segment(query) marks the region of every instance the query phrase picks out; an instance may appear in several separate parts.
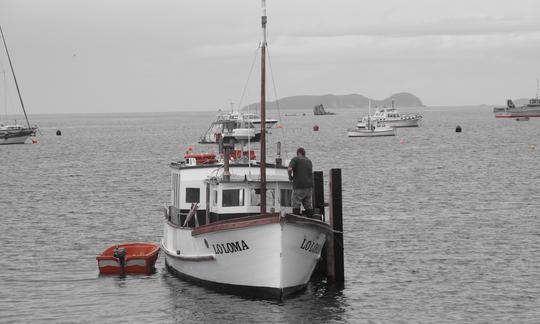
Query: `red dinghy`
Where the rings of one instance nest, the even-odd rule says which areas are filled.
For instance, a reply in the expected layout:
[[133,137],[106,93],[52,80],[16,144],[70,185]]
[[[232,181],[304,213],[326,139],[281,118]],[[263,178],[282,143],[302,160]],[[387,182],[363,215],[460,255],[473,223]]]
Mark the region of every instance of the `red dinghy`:
[[128,243],[124,244],[117,244],[109,247],[96,257],[98,264],[100,274],[112,274],[116,275],[129,274],[151,274],[154,269],[154,265],[157,259],[160,248],[158,244],[150,243]]

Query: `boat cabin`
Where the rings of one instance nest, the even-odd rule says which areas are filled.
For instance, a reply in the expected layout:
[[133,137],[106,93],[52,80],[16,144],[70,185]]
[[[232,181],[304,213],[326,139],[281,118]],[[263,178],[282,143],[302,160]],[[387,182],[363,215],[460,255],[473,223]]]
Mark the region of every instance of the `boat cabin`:
[[[176,226],[183,227],[195,227],[218,221],[256,215],[260,215],[260,195],[259,164],[254,161],[247,163],[230,163],[229,168],[231,174],[229,180],[223,176],[224,166],[222,162],[207,164],[198,164],[188,160],[184,162],[171,164],[171,203],[167,211],[167,217],[169,222]],[[266,200],[268,213],[279,212],[292,213],[292,183],[288,180],[287,167],[267,164],[267,185]]]

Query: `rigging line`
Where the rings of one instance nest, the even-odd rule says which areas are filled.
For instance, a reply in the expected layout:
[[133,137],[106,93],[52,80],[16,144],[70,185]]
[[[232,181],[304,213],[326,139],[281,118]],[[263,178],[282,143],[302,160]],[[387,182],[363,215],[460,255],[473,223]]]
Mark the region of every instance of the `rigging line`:
[[261,48],[260,45],[259,45],[256,50],[255,50],[253,59],[249,72],[248,77],[245,84],[243,91],[237,106],[237,111],[240,112],[240,108],[244,98],[245,94],[246,91],[249,84],[250,79],[253,73],[253,69],[255,65],[259,50]]
[[[267,46],[267,54],[272,82],[275,98],[276,107],[278,112],[278,119],[280,124],[282,124],[282,120],[278,96],[276,88],[275,79],[272,66],[270,52]],[[281,136],[282,143],[285,144],[286,135],[285,131],[286,132],[285,128],[281,128],[282,132],[280,132]],[[288,153],[287,150],[287,145],[283,145],[283,152],[286,157]]]
[[6,43],[2,28],[0,27],[0,32],[6,52],[11,69],[15,83],[18,94],[20,101],[29,130],[31,128],[27,115],[23,102],[22,98],[18,84],[15,74],[11,59],[9,53]]

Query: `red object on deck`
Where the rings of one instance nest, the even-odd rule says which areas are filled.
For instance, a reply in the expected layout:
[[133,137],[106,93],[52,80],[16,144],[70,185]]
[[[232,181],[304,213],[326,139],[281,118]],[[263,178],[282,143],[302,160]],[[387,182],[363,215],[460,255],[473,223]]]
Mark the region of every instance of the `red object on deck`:
[[123,274],[151,274],[154,270],[154,266],[159,254],[160,247],[158,244],[150,243],[128,243],[124,244],[117,244],[109,247],[96,257],[100,274],[122,275]]
[[184,159],[193,158],[196,160],[196,164],[198,165],[203,164],[210,164],[215,163],[217,162],[215,153],[191,153],[184,155]]
[[239,159],[240,157],[245,156],[249,157],[249,160],[255,160],[256,158],[256,154],[254,150],[243,152],[240,150],[235,150],[231,152],[230,153],[230,159],[233,160]]

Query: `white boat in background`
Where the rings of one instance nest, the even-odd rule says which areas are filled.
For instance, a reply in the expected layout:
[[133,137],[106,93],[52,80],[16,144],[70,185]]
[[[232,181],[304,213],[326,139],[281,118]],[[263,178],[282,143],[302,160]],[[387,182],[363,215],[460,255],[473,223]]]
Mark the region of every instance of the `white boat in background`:
[[0,124],[0,145],[15,144],[24,144],[29,137],[35,135],[36,128],[28,128],[18,124],[12,125],[6,125]]
[[348,129],[348,137],[372,137],[391,136],[396,136],[396,131],[394,127],[390,127],[379,121],[371,120],[369,116],[364,127],[358,127],[354,129]]
[[533,117],[540,117],[540,103],[539,94],[540,82],[537,78],[537,89],[536,98],[531,98],[528,104],[521,106],[517,107],[511,99],[507,100],[507,107],[494,107],[493,111],[496,118],[514,118],[518,121],[526,121]]
[[[260,141],[260,128],[261,118],[256,114],[252,113],[230,112],[218,114],[216,121],[212,122],[209,128],[201,137],[199,141],[200,144],[217,144],[222,137],[234,136],[237,129],[249,129],[254,135],[251,139],[252,142],[256,142]],[[269,129],[279,122],[274,119],[266,119],[266,129]]]
[[368,115],[363,123],[358,123],[356,128],[352,129],[348,129],[348,137],[370,137],[391,136],[395,136],[396,132],[395,128],[386,126],[384,122],[372,119],[371,114],[371,99],[369,102],[369,108]]
[[[266,89],[265,85],[266,35],[266,17],[265,0],[262,0],[263,13],[262,17],[263,39],[261,46],[261,117],[258,121],[254,118],[237,118],[241,122],[233,124],[217,137],[210,136],[206,142],[218,141],[220,153],[186,154],[183,161],[171,164],[171,202],[165,211],[164,229],[161,244],[167,269],[180,277],[221,290],[244,295],[282,298],[306,286],[319,259],[325,242],[332,232],[331,227],[323,221],[292,214],[291,194],[293,185],[289,180],[286,166],[281,164],[280,147],[278,142],[278,156],[275,164],[266,163]],[[258,135],[260,139],[260,161],[256,162],[254,152],[249,150],[250,143]],[[230,117],[222,125],[229,125]]]
[[[2,39],[6,54],[8,59],[20,102],[27,123],[27,127],[20,125],[15,122],[15,124],[9,125],[5,125],[0,122],[0,145],[15,144],[24,144],[29,136],[35,136],[36,131],[38,127],[31,127],[26,112],[13,67],[11,59],[2,29],[0,25],[0,35]],[[4,90],[4,96],[7,96],[7,83],[4,70],[3,73]],[[7,111],[7,100],[5,100],[6,109]]]
[[[401,114],[398,109],[394,107],[394,102],[392,99],[392,108],[378,108],[372,117],[371,115],[372,120],[377,121],[384,122],[384,124],[390,127],[418,127],[423,115],[419,113]],[[365,127],[367,120],[369,116],[367,116],[358,121],[357,127]]]

